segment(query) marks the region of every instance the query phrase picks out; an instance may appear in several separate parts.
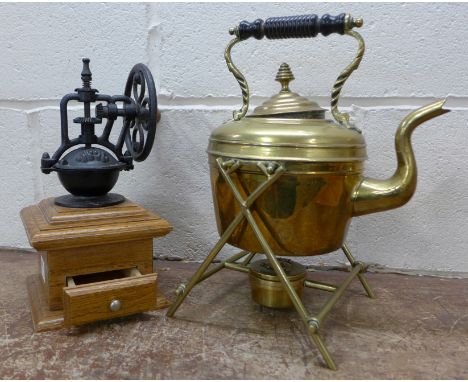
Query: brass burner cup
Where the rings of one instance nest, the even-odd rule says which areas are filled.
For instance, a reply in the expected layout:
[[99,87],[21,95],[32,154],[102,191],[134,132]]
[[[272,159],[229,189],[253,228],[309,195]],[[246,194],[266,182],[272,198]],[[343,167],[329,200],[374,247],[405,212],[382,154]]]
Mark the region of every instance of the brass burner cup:
[[[249,275],[252,297],[255,302],[263,306],[271,308],[292,308],[293,304],[275,272],[266,258],[252,263],[249,271]],[[289,259],[279,258],[278,259],[286,274],[289,280],[299,297],[301,298],[306,274],[306,268],[302,265]]]

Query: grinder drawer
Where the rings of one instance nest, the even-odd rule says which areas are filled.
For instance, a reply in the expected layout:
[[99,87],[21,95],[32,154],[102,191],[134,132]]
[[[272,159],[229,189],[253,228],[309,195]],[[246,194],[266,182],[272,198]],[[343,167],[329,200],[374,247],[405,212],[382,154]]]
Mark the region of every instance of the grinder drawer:
[[94,321],[113,318],[155,309],[157,301],[157,287],[156,283],[157,273],[143,275],[135,268],[105,273],[105,277],[114,279],[104,281],[88,282],[101,278],[97,275],[92,275],[72,277],[67,277],[67,287],[63,288],[64,326],[78,325]]

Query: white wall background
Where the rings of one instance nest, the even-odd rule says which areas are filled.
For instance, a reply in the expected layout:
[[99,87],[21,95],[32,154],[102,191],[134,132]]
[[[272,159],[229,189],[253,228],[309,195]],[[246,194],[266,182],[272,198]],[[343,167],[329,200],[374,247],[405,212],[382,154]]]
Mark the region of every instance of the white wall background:
[[[54,152],[59,143],[59,99],[80,85],[81,57],[90,56],[94,87],[107,94],[121,94],[130,68],[137,62],[147,63],[156,78],[162,115],[153,152],[145,162],[137,163],[134,171],[122,173],[115,190],[167,218],[174,226],[174,231],[166,238],[155,241],[156,256],[202,260],[217,239],[205,150],[210,132],[218,125],[231,117],[231,111],[241,104],[240,90],[225,66],[222,52],[230,38],[226,31],[241,20],[308,13],[348,13],[365,18],[365,26],[360,31],[367,42],[367,51],[359,69],[344,88],[342,105],[350,108],[354,119],[364,132],[368,145],[367,176],[389,177],[395,168],[393,136],[399,122],[411,109],[449,95],[448,105],[453,111],[420,127],[412,137],[420,175],[416,194],[407,205],[396,210],[354,219],[349,232],[349,244],[360,259],[384,267],[423,271],[468,272],[468,27],[468,4],[402,4],[274,3],[98,4],[0,4],[0,134],[2,174],[0,189],[2,213],[0,224],[0,247],[29,247],[19,216],[20,209],[43,198],[64,193],[55,174],[45,176],[39,170],[42,151]],[[327,107],[331,87],[338,73],[353,57],[356,45],[353,39],[339,36],[310,40],[248,41],[235,48],[233,57],[250,82],[254,107],[279,90],[274,78],[279,64],[289,62],[296,77],[291,88]],[[342,257],[331,255],[314,259],[322,264],[336,264]]]

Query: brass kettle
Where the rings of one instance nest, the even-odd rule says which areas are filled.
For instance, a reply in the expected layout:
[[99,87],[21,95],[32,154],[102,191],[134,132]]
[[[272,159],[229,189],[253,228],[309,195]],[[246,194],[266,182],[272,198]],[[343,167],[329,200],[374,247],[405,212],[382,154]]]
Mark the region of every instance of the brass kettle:
[[[277,256],[309,256],[327,253],[342,248],[351,217],[396,208],[406,203],[414,193],[416,185],[416,164],[410,140],[413,130],[423,122],[449,111],[443,108],[445,100],[435,102],[414,111],[404,118],[396,132],[395,144],[398,166],[393,176],[385,180],[370,179],[363,176],[363,163],[366,158],[366,144],[361,131],[351,124],[348,114],[339,111],[338,102],[343,85],[362,60],[365,48],[363,38],[353,29],[364,25],[361,19],[353,19],[349,14],[343,14],[329,21],[322,19],[322,29],[318,31],[299,27],[284,33],[275,27],[273,18],[269,25],[243,22],[229,32],[236,37],[226,46],[225,57],[228,67],[240,85],[243,96],[243,107],[234,113],[234,118],[214,130],[210,136],[208,150],[211,180],[218,230],[221,235],[237,215],[242,212],[232,189],[236,189],[244,199],[257,189],[269,176],[281,168],[281,173],[255,201],[250,208],[261,232]],[[337,33],[354,37],[358,43],[358,52],[352,63],[340,74],[332,89],[331,110],[334,121],[325,119],[325,110],[315,103],[291,91],[289,85],[294,77],[288,65],[282,64],[275,79],[281,83],[281,91],[246,116],[249,106],[249,88],[244,76],[232,62],[231,50],[234,45],[251,37],[268,38],[314,37],[319,33],[325,35]],[[262,247],[246,219],[233,232],[227,243],[250,252],[263,253]],[[228,185],[219,170],[220,163],[230,174],[235,187]]]

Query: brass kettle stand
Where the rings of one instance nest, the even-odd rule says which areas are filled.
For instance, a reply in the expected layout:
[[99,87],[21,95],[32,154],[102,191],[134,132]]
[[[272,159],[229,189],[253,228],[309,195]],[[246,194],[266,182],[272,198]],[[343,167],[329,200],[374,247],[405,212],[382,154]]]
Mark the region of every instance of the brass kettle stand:
[[230,176],[245,163],[253,161],[247,161],[230,159],[225,161],[219,157],[216,161],[221,174],[232,191],[241,207],[241,212],[235,217],[196,272],[187,284],[180,284],[176,289],[177,299],[167,312],[167,317],[172,317],[195,285],[205,280],[224,268],[249,273],[249,264],[256,254],[248,251],[243,251],[215,265],[209,271],[208,269],[238,225],[246,218],[262,247],[267,258],[308,330],[309,335],[322,355],[328,367],[333,370],[338,369],[320,335],[325,318],[356,276],[359,280],[370,298],[376,298],[363,274],[366,270],[365,264],[354,259],[347,245],[343,244],[342,249],[351,266],[350,273],[341,285],[337,286],[325,283],[305,279],[304,286],[333,293],[317,314],[313,315],[308,312],[262,233],[250,210],[255,200],[277,180],[285,170],[284,164],[274,162],[257,162],[257,165],[266,176],[266,180],[245,199],[241,195]]

